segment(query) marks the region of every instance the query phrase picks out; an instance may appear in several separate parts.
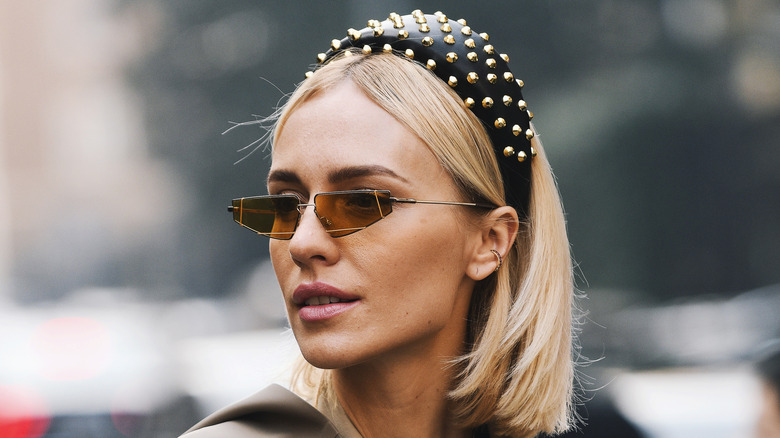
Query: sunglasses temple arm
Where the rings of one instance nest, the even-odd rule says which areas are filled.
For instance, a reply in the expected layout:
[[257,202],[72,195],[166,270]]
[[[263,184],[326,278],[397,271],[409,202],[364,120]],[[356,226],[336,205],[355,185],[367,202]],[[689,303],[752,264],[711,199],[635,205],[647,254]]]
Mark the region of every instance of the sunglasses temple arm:
[[473,207],[490,208],[492,209],[497,207],[491,205],[478,203],[457,202],[453,201],[441,201],[419,200],[414,199],[410,198],[396,198],[394,197],[390,199],[394,202],[401,203],[425,204],[442,205],[449,205],[466,206]]

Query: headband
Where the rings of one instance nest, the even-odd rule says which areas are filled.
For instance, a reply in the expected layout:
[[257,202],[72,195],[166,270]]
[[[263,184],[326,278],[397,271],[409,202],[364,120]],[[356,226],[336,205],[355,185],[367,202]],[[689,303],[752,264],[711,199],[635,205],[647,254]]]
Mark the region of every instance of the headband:
[[473,32],[464,19],[450,20],[441,11],[429,16],[416,9],[410,16],[393,13],[384,21],[370,20],[363,30],[349,29],[345,38],[332,40],[330,50],[317,56],[317,65],[305,75],[309,78],[317,69],[338,54],[351,55],[356,49],[367,55],[374,53],[395,53],[411,59],[431,71],[446,83],[457,93],[464,103],[483,123],[491,140],[504,183],[507,204],[516,208],[521,217],[526,215],[529,201],[531,162],[537,153],[530,143],[535,133],[529,124],[533,116],[522,96],[523,81],[514,77],[508,66],[509,57],[505,54],[499,54],[489,42],[489,34]]

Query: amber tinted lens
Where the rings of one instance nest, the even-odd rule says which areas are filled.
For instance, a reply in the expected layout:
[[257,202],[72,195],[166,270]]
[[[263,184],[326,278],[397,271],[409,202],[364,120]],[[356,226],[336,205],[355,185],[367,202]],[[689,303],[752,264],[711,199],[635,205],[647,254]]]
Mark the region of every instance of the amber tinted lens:
[[392,205],[389,191],[354,191],[350,192],[340,192],[324,193],[316,195],[314,201],[318,216],[325,229],[334,237],[341,237],[363,229],[380,220],[392,211]]
[[264,235],[277,239],[286,240],[291,238],[296,228],[299,216],[297,208],[299,201],[297,197],[290,195],[281,195],[279,196],[266,196],[237,199],[233,200],[233,212],[234,220],[243,226]]

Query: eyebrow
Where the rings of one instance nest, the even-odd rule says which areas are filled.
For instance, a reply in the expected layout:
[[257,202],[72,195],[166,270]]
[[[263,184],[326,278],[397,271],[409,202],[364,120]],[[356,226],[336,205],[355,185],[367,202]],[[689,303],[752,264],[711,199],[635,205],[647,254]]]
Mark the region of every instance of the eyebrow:
[[302,182],[295,172],[281,169],[282,170],[274,170],[270,172],[267,178],[267,184],[274,182],[297,183]]
[[[392,170],[386,167],[379,165],[367,165],[363,166],[351,166],[340,168],[328,174],[328,182],[331,184],[337,184],[344,181],[357,178],[379,175],[389,176],[405,183],[409,183],[409,181]],[[282,169],[278,169],[269,173],[267,180],[268,183],[277,182],[297,183],[299,184],[302,182],[299,176],[293,171]]]

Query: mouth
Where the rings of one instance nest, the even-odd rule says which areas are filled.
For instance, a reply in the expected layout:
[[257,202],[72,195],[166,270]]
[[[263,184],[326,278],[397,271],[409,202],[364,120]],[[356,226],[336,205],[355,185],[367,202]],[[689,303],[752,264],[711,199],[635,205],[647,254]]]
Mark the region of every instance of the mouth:
[[314,306],[331,304],[336,303],[347,303],[357,301],[357,299],[343,299],[338,297],[330,296],[315,296],[307,299],[303,304],[303,306]]
[[320,282],[300,284],[295,290],[292,296],[292,301],[298,308],[298,317],[304,321],[310,322],[327,320],[349,310],[358,305],[360,301],[360,297],[350,293],[345,292],[333,286]]

